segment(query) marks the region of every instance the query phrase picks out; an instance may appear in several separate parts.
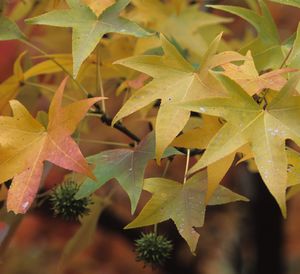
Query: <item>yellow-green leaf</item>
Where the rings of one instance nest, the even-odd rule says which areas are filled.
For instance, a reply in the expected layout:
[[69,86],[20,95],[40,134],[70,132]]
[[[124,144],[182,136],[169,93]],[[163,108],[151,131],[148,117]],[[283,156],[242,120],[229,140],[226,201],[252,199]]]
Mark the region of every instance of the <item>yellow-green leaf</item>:
[[27,19],[26,22],[32,24],[47,25],[61,27],[69,27],[73,29],[72,36],[73,68],[73,74],[75,78],[83,61],[91,54],[104,34],[114,32],[132,35],[139,37],[148,36],[153,34],[146,31],[133,22],[119,16],[119,12],[128,5],[130,0],[119,0],[113,5],[107,9],[98,17],[93,13],[91,9],[84,5],[78,0],[67,0],[70,9],[64,10],[55,10],[37,17]]
[[146,55],[133,57],[118,61],[117,63],[145,73],[154,78],[152,81],[134,93],[118,112],[114,118],[113,123],[115,123],[119,120],[148,105],[157,99],[161,99],[161,105],[156,120],[155,130],[156,132],[156,157],[159,162],[162,154],[166,148],[180,132],[184,127],[188,120],[190,115],[189,111],[178,108],[174,103],[184,102],[190,100],[208,97],[212,97],[225,95],[222,87],[210,72],[210,69],[231,61],[238,60],[243,60],[245,57],[237,53],[229,52],[224,52],[216,56],[216,53],[222,35],[217,36],[204,56],[203,63],[198,71],[182,57],[174,45],[173,45],[161,34],[161,41],[164,52],[164,56],[154,56]]
[[[199,236],[195,228],[203,227],[206,207],[204,200],[207,187],[206,172],[201,172],[188,179],[186,183],[184,184],[171,180],[163,178],[150,178],[145,180],[144,189],[152,193],[153,195],[137,217],[131,223],[126,226],[126,228],[132,228],[146,226],[162,222],[172,218],[180,234],[187,242],[192,252],[195,252]],[[217,205],[237,201],[248,201],[245,197],[239,195],[222,186],[218,186],[218,188],[211,199],[208,205]]]
[[299,116],[300,96],[293,96],[295,87],[299,80],[299,74],[295,74],[288,82],[268,106],[264,109],[263,105],[259,105],[239,86],[227,77],[219,75],[219,78],[230,94],[230,98],[205,99],[189,103],[183,104],[185,109],[217,116],[224,118],[227,122],[213,138],[209,144],[202,158],[192,168],[190,172],[194,172],[219,160],[237,150],[245,144],[250,143],[256,164],[264,182],[276,200],[280,207],[284,216],[286,216],[286,199],[285,195],[287,184],[287,158],[285,150],[285,140],[288,139],[299,141],[300,133],[300,129],[297,118]]

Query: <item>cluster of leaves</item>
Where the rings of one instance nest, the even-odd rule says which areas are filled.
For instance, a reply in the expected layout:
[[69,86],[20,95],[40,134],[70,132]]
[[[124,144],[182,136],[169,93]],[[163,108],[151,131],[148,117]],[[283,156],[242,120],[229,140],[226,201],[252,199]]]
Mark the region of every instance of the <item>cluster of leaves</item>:
[[[191,4],[187,1],[165,0],[120,0],[94,1],[67,0],[63,1],[24,1],[12,9],[19,12],[0,16],[0,40],[17,40],[41,54],[30,59],[24,51],[15,62],[13,74],[0,85],[0,183],[13,179],[7,195],[7,209],[16,213],[25,213],[33,202],[41,185],[44,161],[48,161],[63,168],[86,175],[74,198],[81,199],[88,197],[112,179],[116,179],[130,198],[132,214],[136,209],[143,189],[153,195],[139,214],[126,228],[131,228],[152,225],[172,218],[182,237],[186,240],[192,252],[196,250],[199,234],[195,229],[203,226],[206,207],[237,201],[248,201],[244,197],[219,184],[237,156],[241,156],[239,162],[252,162],[281,209],[285,217],[286,211],[287,188],[292,193],[299,183],[300,156],[296,149],[296,144],[300,144],[299,108],[300,104],[300,25],[293,35],[282,42],[265,0],[245,1],[249,7],[215,5],[209,7],[240,16],[254,27],[256,33],[249,34],[249,41],[224,41],[221,32],[230,32],[224,25],[233,20],[200,11],[200,4]],[[127,148],[106,150],[85,159],[72,135],[82,119],[89,116],[97,116],[100,122],[110,125],[132,139]],[[68,28],[72,28],[72,54],[49,54],[32,43],[36,36],[33,25],[55,26],[54,38],[61,31],[68,37]],[[180,154],[186,154],[187,162],[184,180],[179,182],[162,177],[143,178],[148,162],[155,159],[159,165],[163,158],[176,157]],[[48,112],[39,113],[35,120],[19,100],[29,97],[29,93],[36,89],[51,100]],[[140,120],[153,124],[154,131],[141,139],[123,125],[124,118],[138,111]],[[106,93],[104,89],[106,83],[116,83],[115,94],[124,97],[124,103],[113,119],[107,117],[105,100]],[[101,211],[99,205],[108,204],[99,202],[94,215],[83,219],[82,232],[92,223],[91,228],[95,229],[97,219]],[[279,3],[300,8],[299,0],[270,0]],[[11,19],[25,18],[24,34]],[[71,81],[63,80],[57,90],[53,92],[53,84],[59,81],[62,74],[68,75]],[[45,46],[53,38],[49,27],[43,27],[50,31],[43,36]],[[197,157],[197,163],[187,172],[190,157]],[[29,60],[25,72],[20,62],[25,58]],[[42,75],[50,75],[54,81],[49,84]],[[201,113],[198,117],[190,116],[191,112]],[[133,140],[135,147],[129,148]]]

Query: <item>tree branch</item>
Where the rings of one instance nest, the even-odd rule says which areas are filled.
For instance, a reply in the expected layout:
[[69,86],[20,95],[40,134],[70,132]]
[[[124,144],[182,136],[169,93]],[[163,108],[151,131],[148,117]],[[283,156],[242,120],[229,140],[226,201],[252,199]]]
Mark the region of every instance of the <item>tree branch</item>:
[[[120,122],[116,122],[113,127],[128,137],[132,140],[138,143],[142,140]],[[112,121],[113,119],[108,116],[101,108],[99,105],[95,104],[94,106],[96,110],[96,111],[92,113],[101,114],[100,121],[107,125],[110,126],[112,125]],[[190,149],[190,157],[203,154],[205,150],[203,149]],[[186,155],[188,154],[188,153],[187,149],[183,148],[176,147],[176,149]],[[90,94],[89,93],[88,97],[91,98],[94,96]]]
[[[142,140],[141,139],[127,128],[120,122],[118,121],[119,122],[115,123],[113,127],[115,128],[128,137],[132,140],[138,143]],[[99,105],[95,104],[94,103],[94,107],[97,109],[95,110],[97,111],[93,112],[101,115],[100,120],[105,124],[109,126],[113,125],[112,124],[112,118],[111,118],[103,111]],[[94,97],[90,94],[87,96],[90,98]]]

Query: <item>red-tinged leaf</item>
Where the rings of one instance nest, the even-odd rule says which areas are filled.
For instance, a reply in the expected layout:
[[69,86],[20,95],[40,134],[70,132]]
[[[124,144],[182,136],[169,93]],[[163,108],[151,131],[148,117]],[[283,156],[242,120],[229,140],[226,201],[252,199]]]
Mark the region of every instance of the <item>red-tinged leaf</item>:
[[72,140],[71,135],[79,122],[92,105],[103,98],[98,97],[79,101],[66,106],[62,108],[62,100],[64,88],[67,80],[65,79],[58,89],[50,105],[49,112],[49,123],[46,129],[36,120],[31,116],[22,104],[15,100],[9,102],[13,112],[13,117],[0,116],[0,143],[1,147],[0,166],[3,171],[0,176],[0,182],[4,182],[9,179],[14,177],[11,187],[8,192],[7,208],[17,213],[25,213],[31,204],[37,192],[42,174],[44,161],[49,161],[66,169],[72,170],[86,175],[93,179],[95,178],[90,169],[77,144]]

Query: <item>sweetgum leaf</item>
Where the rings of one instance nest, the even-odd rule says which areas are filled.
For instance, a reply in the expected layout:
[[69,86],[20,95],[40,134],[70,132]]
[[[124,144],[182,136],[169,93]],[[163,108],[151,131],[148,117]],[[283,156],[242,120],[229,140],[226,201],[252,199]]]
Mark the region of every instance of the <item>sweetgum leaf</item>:
[[16,23],[12,21],[8,18],[3,16],[0,16],[0,41],[5,40],[13,40],[17,39],[18,40],[25,40],[26,38],[26,37],[21,31],[18,27]]
[[93,179],[94,177],[78,146],[73,140],[70,135],[74,132],[77,125],[92,105],[103,98],[100,97],[78,101],[63,107],[61,106],[64,88],[66,83],[66,78],[58,89],[49,107],[49,122],[46,130],[38,121],[34,119],[21,103],[15,100],[9,101],[13,112],[13,117],[0,116],[0,142],[1,146],[0,153],[0,166],[2,170],[0,177],[0,182],[4,182],[9,179],[13,178],[12,184],[8,192],[7,209],[17,213],[25,213],[32,202],[38,190],[40,181],[42,174],[44,161],[49,161],[64,168],[85,174]]
[[239,60],[244,60],[245,57],[235,52],[224,52],[216,54],[221,37],[221,35],[217,36],[208,49],[203,58],[201,66],[199,70],[196,69],[182,57],[174,45],[173,45],[161,34],[161,41],[164,52],[164,56],[153,56],[149,55],[137,56],[118,61],[115,63],[129,67],[147,74],[154,78],[151,82],[135,92],[126,102],[113,119],[113,124],[123,118],[148,105],[157,99],[161,99],[161,105],[156,120],[155,130],[156,134],[156,155],[158,162],[162,154],[166,148],[176,137],[184,127],[189,119],[190,112],[173,105],[175,103],[184,102],[190,100],[224,95],[223,89],[210,71],[210,69],[229,62]]
[[[124,228],[133,228],[151,225],[162,222],[169,219],[173,220],[180,234],[187,242],[192,252],[195,252],[199,236],[195,229],[203,226],[206,208],[205,199],[205,194],[207,187],[206,173],[204,171],[193,176],[184,184],[171,180],[163,178],[153,178],[145,179],[144,189],[152,193],[153,195],[149,201],[144,207],[138,216],[129,224]],[[208,204],[209,205],[218,205],[236,201],[247,201],[247,198],[237,194],[222,186],[218,186],[218,187]]]
[[222,73],[238,83],[249,95],[259,94],[263,89],[270,89],[278,91],[285,85],[287,81],[283,74],[290,72],[295,71],[294,69],[290,68],[283,68],[274,70],[260,75],[256,69],[254,61],[250,52],[250,50],[247,54],[248,59],[241,65],[237,65],[229,63],[221,66],[225,70]]
[[73,68],[73,74],[76,78],[80,67],[83,62],[90,54],[93,51],[104,34],[113,32],[132,35],[139,37],[144,37],[154,34],[150,33],[143,29],[135,23],[119,16],[119,12],[129,4],[130,0],[119,0],[113,5],[107,8],[98,18],[88,6],[82,4],[80,0],[67,0],[70,9],[66,10],[55,10],[37,17],[27,19],[26,22],[32,24],[47,25],[61,27],[71,27],[73,31],[72,36]]
[[299,143],[300,129],[298,121],[300,105],[300,96],[293,96],[295,92],[295,88],[299,81],[299,74],[295,74],[287,83],[264,110],[263,105],[259,105],[237,84],[225,76],[218,77],[230,94],[230,98],[205,99],[181,105],[190,110],[224,118],[227,122],[212,139],[202,157],[189,172],[194,172],[213,163],[237,150],[245,144],[250,143],[256,165],[267,187],[276,200],[280,207],[284,216],[286,216],[286,202],[285,195],[287,184],[287,158],[285,150],[285,139],[291,139]]
[[[97,182],[87,179],[81,186],[75,197],[78,199],[88,196],[99,188],[112,178],[116,179],[127,193],[130,199],[131,205],[131,211],[134,212],[136,208],[143,186],[144,173],[147,165],[150,160],[155,158],[155,138],[153,133],[151,133],[134,149],[120,149],[108,150],[92,156],[87,157],[88,162],[95,165],[94,173],[97,179]],[[181,154],[176,150],[171,148],[167,150],[163,156],[166,157],[177,154]]]

